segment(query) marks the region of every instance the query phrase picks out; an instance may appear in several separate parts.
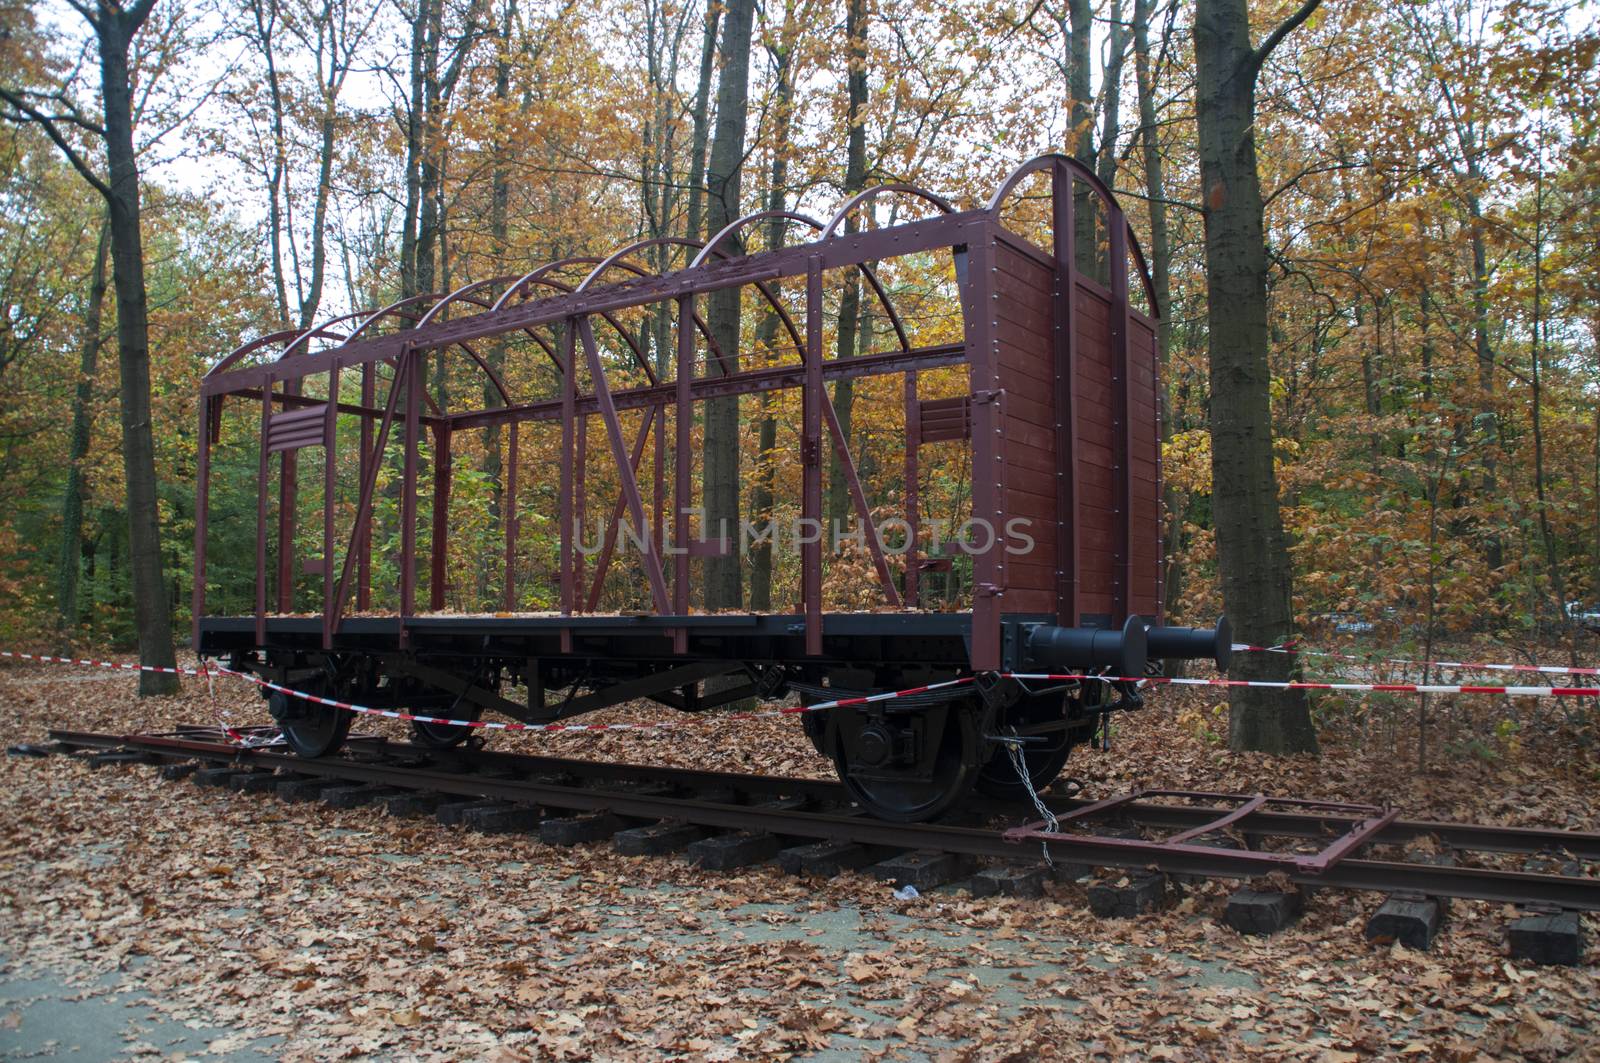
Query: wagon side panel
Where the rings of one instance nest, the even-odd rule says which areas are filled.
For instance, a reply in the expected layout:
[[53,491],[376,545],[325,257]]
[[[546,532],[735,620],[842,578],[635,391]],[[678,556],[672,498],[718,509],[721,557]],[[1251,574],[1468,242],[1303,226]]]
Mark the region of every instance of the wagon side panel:
[[1131,380],[1130,405],[1132,452],[1129,464],[1132,481],[1132,583],[1129,608],[1135,613],[1159,620],[1163,614],[1162,585],[1162,492],[1160,466],[1159,384],[1155,334],[1152,325],[1141,315],[1129,315],[1129,351]]
[[1053,265],[1044,256],[1021,241],[1002,235],[996,242],[996,297],[994,305],[1006,464],[1003,488],[1004,512],[1011,527],[996,529],[1009,553],[1006,562],[1005,611],[1011,613],[1055,613],[1057,600],[1058,515],[1057,506],[1061,467],[1056,455],[1056,413],[1053,356]]

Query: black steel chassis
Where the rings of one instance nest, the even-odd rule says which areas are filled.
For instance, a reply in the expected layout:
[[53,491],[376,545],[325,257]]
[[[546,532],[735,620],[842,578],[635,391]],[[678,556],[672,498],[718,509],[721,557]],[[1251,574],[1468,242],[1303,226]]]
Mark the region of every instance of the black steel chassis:
[[[254,617],[206,617],[199,622],[199,655],[231,659],[231,666],[292,687],[295,679],[317,678],[328,661],[376,663],[388,675],[404,675],[415,681],[411,689],[390,696],[407,697],[406,708],[435,708],[465,702],[527,722],[547,722],[646,697],[685,711],[697,711],[747,697],[774,695],[792,681],[807,690],[832,689],[836,698],[952,679],[969,673],[971,613],[828,614],[821,656],[805,653],[805,616],[777,614],[514,617],[474,616],[350,617],[343,620],[332,648],[323,648],[321,617],[269,617],[264,641],[259,640]],[[1013,615],[1005,617],[1006,668],[1021,667],[1025,625],[1049,622],[1049,616]],[[473,682],[484,669],[525,682],[530,694],[526,704],[499,696],[496,685]],[[699,681],[720,675],[741,676],[744,682],[705,696],[694,687]],[[395,707],[380,690],[360,690],[379,707]],[[674,632],[686,634],[684,652],[674,652]]]

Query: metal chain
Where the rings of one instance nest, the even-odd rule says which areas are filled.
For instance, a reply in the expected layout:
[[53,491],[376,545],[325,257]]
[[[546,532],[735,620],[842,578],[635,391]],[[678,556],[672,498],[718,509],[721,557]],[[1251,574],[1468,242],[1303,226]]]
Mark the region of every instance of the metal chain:
[[[1022,748],[1021,738],[1014,726],[1009,728],[1011,740],[1005,742],[1010,760],[1037,811],[1049,833],[1059,833],[1060,825],[1054,814],[1042,800],[1032,783],[1031,774],[1027,769]],[[1044,861],[1048,867],[1054,868],[1054,862],[1046,842],[1041,841],[1041,849]]]

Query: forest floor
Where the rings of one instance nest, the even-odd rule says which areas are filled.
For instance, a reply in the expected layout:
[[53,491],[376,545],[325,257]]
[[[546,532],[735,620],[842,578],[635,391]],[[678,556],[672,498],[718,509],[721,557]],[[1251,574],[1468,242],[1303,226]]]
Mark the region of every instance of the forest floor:
[[[887,884],[859,875],[809,882],[766,868],[712,875],[672,858],[622,858],[606,846],[553,849],[525,837],[480,835],[367,810],[333,811],[160,782],[151,768],[92,770],[75,760],[7,757],[0,761],[0,1054],[17,1057],[138,1055],[225,1058],[613,1059],[664,1056],[691,1058],[1210,1059],[1600,1059],[1599,949],[1579,968],[1528,968],[1510,962],[1502,938],[1511,908],[1458,902],[1431,953],[1365,942],[1361,929],[1381,897],[1319,890],[1294,928],[1269,938],[1243,937],[1219,923],[1226,884],[1193,886],[1173,909],[1135,920],[1096,921],[1086,910],[1083,884],[1051,885],[1045,899],[975,899],[958,887],[897,901]],[[1434,700],[1429,771],[1416,766],[1417,699],[1322,701],[1323,756],[1278,759],[1226,752],[1219,690],[1163,688],[1118,725],[1110,752],[1078,750],[1069,769],[1093,798],[1149,785],[1393,802],[1408,816],[1600,830],[1600,765],[1590,704]],[[215,702],[198,680],[176,697],[136,700],[132,676],[32,666],[0,668],[0,734],[7,743],[41,740],[47,727],[131,731],[215,720],[219,705],[235,723],[267,719],[254,692],[218,679]],[[793,717],[737,723],[710,719],[668,732],[493,736],[492,747],[712,769],[827,776]],[[667,711],[632,705],[605,715],[638,721]]]

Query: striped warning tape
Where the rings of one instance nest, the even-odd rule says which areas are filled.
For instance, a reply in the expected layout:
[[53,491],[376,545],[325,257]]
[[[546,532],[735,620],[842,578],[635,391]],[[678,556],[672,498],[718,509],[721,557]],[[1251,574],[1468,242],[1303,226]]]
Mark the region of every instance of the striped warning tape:
[[[0,651],[0,657],[137,671],[144,670],[204,676],[229,675],[261,687],[353,713],[409,722],[511,732],[558,733],[564,732],[661,731],[682,728],[703,717],[648,723],[529,723],[455,719],[366,706],[306,692],[211,662],[198,669],[173,669],[125,663]],[[1515,686],[1250,680],[1152,676],[1127,677],[1078,673],[997,672],[995,676],[1026,681],[1120,682],[1146,686],[1171,685],[1232,688],[1247,687],[1287,690],[1299,689],[1362,693],[1472,694],[1526,697],[1600,697],[1600,687]],[[718,721],[738,721],[781,717],[878,703],[976,682],[977,676],[968,676],[900,690],[798,706],[786,706],[768,710],[740,712],[714,717]]]
[[[533,724],[529,723],[455,719],[370,707],[300,691],[251,674],[213,665],[214,669],[222,674],[231,675],[264,688],[274,690],[315,703],[359,714],[410,722],[513,732],[557,733],[562,732],[659,731],[682,728],[703,717],[647,723],[561,723]],[[895,691],[799,706],[787,706],[769,710],[740,712],[714,717],[720,721],[739,721],[787,716],[876,703],[972,683],[976,677],[969,676]]]
[[1212,678],[1164,677],[1122,677],[1076,674],[1010,672],[1001,674],[1018,680],[1051,681],[1067,680],[1220,687],[1248,687],[1287,690],[1296,689],[1353,692],[1384,692],[1434,694],[1476,694],[1539,697],[1600,697],[1600,687],[1506,686],[1382,683],[1243,680]]
[[38,662],[85,666],[119,670],[152,672],[195,676],[205,674],[205,669],[151,666],[135,663],[129,663],[33,654],[9,651],[0,651],[0,657]]
[[83,666],[125,671],[148,672],[189,676],[202,676],[206,679],[210,703],[216,716],[219,730],[239,745],[259,744],[234,726],[231,721],[231,714],[216,701],[214,677],[225,669],[204,661],[199,669],[176,667],[150,666],[137,663],[33,654],[13,651],[0,651],[0,657],[44,663]]
[[1366,664],[1385,664],[1455,670],[1515,672],[1564,675],[1600,676],[1600,667],[1577,667],[1507,663],[1440,661],[1346,654],[1327,651],[1301,649],[1296,641],[1269,647],[1235,643],[1232,648],[1236,652],[1267,652],[1326,658]]
[[[98,667],[135,671],[149,671],[206,676],[209,684],[211,677],[219,674],[232,676],[266,689],[275,690],[316,703],[360,714],[403,721],[481,729],[544,733],[667,730],[687,726],[692,720],[673,720],[647,724],[629,723],[552,723],[546,724],[454,719],[371,707],[309,693],[214,663],[205,663],[200,669],[166,668],[128,663],[0,651],[0,656],[37,662]],[[803,706],[787,706],[769,710],[739,712],[719,716],[715,719],[738,721],[787,716],[876,703],[972,683],[976,676],[965,677],[896,691],[840,699]],[[224,725],[223,730],[238,741],[245,739],[232,728]]]

